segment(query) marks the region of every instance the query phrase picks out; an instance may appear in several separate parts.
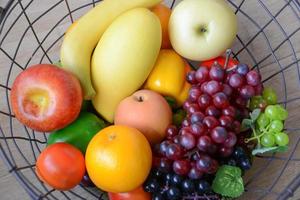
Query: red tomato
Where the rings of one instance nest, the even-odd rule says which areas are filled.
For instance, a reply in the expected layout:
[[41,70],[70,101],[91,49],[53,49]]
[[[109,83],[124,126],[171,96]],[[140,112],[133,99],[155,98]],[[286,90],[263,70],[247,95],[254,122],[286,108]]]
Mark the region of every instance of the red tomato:
[[65,143],[56,143],[49,146],[45,149],[42,152],[39,156],[37,160],[36,167],[36,172],[38,176],[41,180],[49,185],[55,189],[60,190],[68,190],[74,187],[79,184],[83,177],[85,173],[85,162],[83,154],[76,148],[69,144]]
[[145,192],[142,187],[140,187],[130,192],[124,193],[108,193],[109,199],[110,200],[151,200],[151,196],[150,193]]
[[[209,68],[216,62],[218,63],[223,67],[225,64],[226,58],[222,56],[215,58],[210,60],[204,61],[200,63],[200,66],[205,66]],[[232,58],[229,58],[228,65],[227,69],[230,69],[235,67],[238,63],[238,61]]]

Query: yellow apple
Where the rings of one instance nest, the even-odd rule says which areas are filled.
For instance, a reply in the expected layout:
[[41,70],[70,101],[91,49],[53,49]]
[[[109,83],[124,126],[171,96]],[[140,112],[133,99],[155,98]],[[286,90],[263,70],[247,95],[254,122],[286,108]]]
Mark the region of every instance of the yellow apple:
[[233,11],[225,1],[226,0],[184,0],[177,5],[172,12],[169,23],[169,33],[171,43],[176,52],[185,58],[197,61],[201,61],[214,58],[225,52],[232,44],[237,33],[237,18]]

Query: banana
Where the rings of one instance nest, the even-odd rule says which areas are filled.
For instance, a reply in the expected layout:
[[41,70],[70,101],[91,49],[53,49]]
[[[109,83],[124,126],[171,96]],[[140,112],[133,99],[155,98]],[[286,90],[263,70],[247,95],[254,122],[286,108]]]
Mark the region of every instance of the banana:
[[92,102],[94,107],[100,115],[108,121],[113,122],[115,110],[121,100],[129,96],[142,86],[145,81],[152,70],[159,53],[161,45],[161,27],[160,22],[157,16],[149,10],[145,8],[136,8],[126,12],[120,16],[110,25],[101,38],[93,54],[91,71],[93,84],[96,90],[96,95],[93,97]]
[[62,66],[65,69],[75,74],[80,81],[84,94],[84,99],[88,100],[92,98],[96,93],[92,85],[90,72],[91,58],[93,51],[96,46],[102,35],[108,27],[118,16],[127,11],[134,8],[139,7],[151,7],[159,3],[162,0],[104,0],[91,10],[83,16],[74,24],[67,31],[62,44],[60,53]]

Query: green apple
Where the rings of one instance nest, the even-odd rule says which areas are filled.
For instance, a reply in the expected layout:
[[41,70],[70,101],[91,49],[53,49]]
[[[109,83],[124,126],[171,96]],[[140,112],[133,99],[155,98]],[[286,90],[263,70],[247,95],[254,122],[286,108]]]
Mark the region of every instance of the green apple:
[[212,59],[220,55],[226,51],[226,49],[230,48],[234,40],[237,33],[237,18],[233,11],[225,1],[226,0],[184,0],[176,6],[172,12],[169,23],[169,34],[171,43],[175,51],[185,58],[197,61],[202,61]]

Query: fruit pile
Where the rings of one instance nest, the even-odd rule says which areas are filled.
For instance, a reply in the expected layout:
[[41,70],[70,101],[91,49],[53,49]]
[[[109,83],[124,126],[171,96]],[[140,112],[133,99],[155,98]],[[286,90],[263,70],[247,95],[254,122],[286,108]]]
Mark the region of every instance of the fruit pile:
[[[11,105],[17,119],[26,126],[38,132],[49,132],[47,146],[38,157],[36,164],[36,174],[42,182],[57,190],[70,190],[80,183],[87,187],[96,187],[108,193],[109,200],[175,200],[205,197],[205,199],[236,198],[244,192],[242,174],[251,168],[252,155],[268,152],[281,152],[287,150],[288,136],[284,131],[284,121],[287,117],[287,111],[277,103],[277,96],[272,89],[263,87],[260,74],[256,71],[230,57],[230,48],[237,33],[237,20],[236,16],[225,0],[183,0],[172,10],[155,0],[104,0],[70,26],[65,35],[61,48],[60,61],[56,64],[40,64],[32,66],[20,73],[14,82],[11,91]],[[187,59],[200,62],[199,67],[192,68]]]

